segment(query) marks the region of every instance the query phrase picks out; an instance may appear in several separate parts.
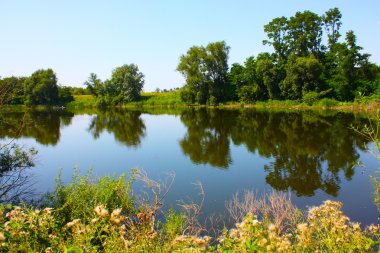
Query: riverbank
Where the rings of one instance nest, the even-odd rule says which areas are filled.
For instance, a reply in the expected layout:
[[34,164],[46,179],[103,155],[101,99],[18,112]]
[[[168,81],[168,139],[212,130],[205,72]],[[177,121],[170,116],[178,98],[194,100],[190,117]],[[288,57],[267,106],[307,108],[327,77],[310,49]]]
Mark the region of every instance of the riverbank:
[[[323,99],[315,102],[311,105],[295,100],[279,100],[259,101],[251,103],[231,102],[221,103],[215,106],[194,104],[186,104],[181,101],[179,91],[173,91],[169,92],[151,92],[143,93],[140,101],[124,104],[115,107],[132,108],[170,108],[174,107],[178,108],[197,107],[224,108],[257,108],[280,109],[303,110],[327,110],[350,111],[354,111],[371,112],[380,110],[380,98],[375,97],[365,98],[352,102],[342,102],[331,99]],[[62,109],[66,108],[69,109],[88,108],[97,107],[95,98],[91,95],[74,95],[74,101],[70,102],[63,106],[34,106],[33,109],[47,109],[45,108]],[[23,105],[5,105],[0,106],[0,110],[25,110],[30,107]]]
[[[268,108],[291,109],[295,110],[300,109],[323,110],[328,109],[350,111],[371,111],[380,109],[380,100],[375,97],[369,98],[364,98],[359,101],[351,102],[341,102],[331,99],[323,99],[315,102],[311,105],[295,100],[278,100],[260,101],[253,103],[230,102],[222,103],[216,106],[208,106],[195,104],[191,105],[182,102],[180,98],[180,91],[174,91],[170,92],[155,92],[143,93],[141,101],[128,103],[119,107],[195,107],[209,107],[232,108]],[[96,102],[94,97],[90,95],[78,95],[74,97],[74,101],[67,104],[67,108],[82,107],[96,107]]]

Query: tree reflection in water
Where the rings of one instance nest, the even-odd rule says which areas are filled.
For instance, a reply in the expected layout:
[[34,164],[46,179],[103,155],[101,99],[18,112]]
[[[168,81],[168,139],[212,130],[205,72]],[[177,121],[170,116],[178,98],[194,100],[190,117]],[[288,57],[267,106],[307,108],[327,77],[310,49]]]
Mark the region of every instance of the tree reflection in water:
[[92,119],[89,128],[89,132],[92,134],[94,138],[99,138],[100,134],[104,131],[114,134],[116,140],[128,146],[135,147],[139,146],[141,142],[141,138],[145,136],[145,131],[146,127],[143,121],[140,117],[142,113],[137,111],[131,111],[119,109],[114,109],[112,110],[103,110],[99,111]]
[[[342,179],[351,180],[354,174],[353,166],[359,158],[358,150],[363,149],[367,143],[364,137],[349,129],[350,124],[360,129],[369,120],[355,114],[338,112],[286,111],[243,109],[228,110],[199,108],[189,108],[182,110],[170,110],[166,113],[180,115],[180,119],[186,128],[187,132],[179,142],[183,154],[191,159],[194,164],[205,164],[224,169],[228,169],[234,161],[231,155],[231,144],[239,146],[244,145],[248,151],[269,159],[268,163],[263,168],[266,173],[266,182],[277,190],[285,191],[289,189],[299,196],[313,196],[316,190],[321,190],[332,196],[337,196],[339,191]],[[62,111],[55,112],[37,111],[31,111],[26,113],[4,112],[0,113],[0,138],[34,137],[38,143],[45,145],[56,145],[60,137],[60,126],[70,124],[74,113]],[[129,147],[138,147],[146,133],[146,127],[141,117],[143,112],[134,110],[118,109],[97,110],[91,120],[88,130],[94,138],[98,138],[104,130],[114,135],[116,140]],[[25,117],[27,122],[20,135],[16,130]],[[144,113],[158,114],[162,111],[145,109]],[[6,124],[1,123],[6,117]]]
[[32,111],[22,112],[2,111],[0,114],[0,139],[5,138],[16,139],[23,137],[30,137],[35,139],[39,143],[43,145],[55,145],[59,142],[60,136],[60,127],[70,125],[74,114],[65,110],[53,111]]
[[187,133],[180,142],[183,153],[188,156],[194,163],[209,164],[215,167],[227,169],[232,162],[230,151],[230,140],[236,145],[245,145],[249,151],[271,159],[270,163],[263,167],[267,174],[265,181],[275,189],[285,191],[290,189],[299,196],[311,196],[319,189],[333,196],[337,196],[341,181],[341,171],[347,180],[351,180],[354,173],[354,164],[359,158],[356,148],[363,149],[367,141],[348,127],[352,124],[358,126],[362,125],[368,120],[357,118],[354,114],[348,113],[329,112],[320,114],[309,111],[305,112],[284,112],[249,110],[226,110],[201,108],[182,111],[181,120],[187,128]]

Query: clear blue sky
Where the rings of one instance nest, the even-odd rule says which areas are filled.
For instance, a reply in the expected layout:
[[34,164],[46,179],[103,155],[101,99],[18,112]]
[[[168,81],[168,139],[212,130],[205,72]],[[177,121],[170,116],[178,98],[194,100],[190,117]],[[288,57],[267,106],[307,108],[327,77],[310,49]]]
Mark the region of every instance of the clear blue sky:
[[25,76],[41,68],[53,68],[57,75],[59,83],[63,85],[81,86],[91,72],[97,73],[102,80],[109,78],[113,68],[129,63],[135,63],[145,75],[145,90],[150,91],[156,88],[165,89],[183,86],[184,80],[181,75],[175,71],[180,55],[185,53],[192,45],[206,45],[211,42],[224,40],[231,47],[229,63],[243,63],[247,57],[265,51],[271,51],[271,47],[263,46],[262,42],[266,37],[262,27],[275,17],[294,15],[296,11],[308,10],[321,14],[332,7],[339,7],[343,15],[343,23],[342,32],[353,29],[358,37],[358,44],[364,47],[364,51],[372,54],[371,60],[380,65],[380,0],[269,0],[265,1],[253,0],[194,0],[190,1],[170,0],[133,0],[105,1],[83,0],[47,1],[35,0],[0,0],[0,76]]

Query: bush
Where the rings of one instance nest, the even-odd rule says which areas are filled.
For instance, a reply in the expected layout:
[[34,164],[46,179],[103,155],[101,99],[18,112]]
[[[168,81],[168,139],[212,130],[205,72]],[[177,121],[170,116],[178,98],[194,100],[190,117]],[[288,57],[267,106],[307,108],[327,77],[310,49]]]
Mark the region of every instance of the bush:
[[314,104],[314,103],[318,101],[320,95],[318,94],[320,93],[314,92],[308,92],[303,95],[302,101],[308,105],[310,106]]
[[121,208],[125,214],[134,212],[134,207],[133,198],[131,195],[131,187],[134,180],[134,176],[135,170],[132,170],[130,179],[127,181],[124,174],[117,178],[106,176],[94,181],[91,177],[91,171],[88,172],[86,176],[79,176],[79,171],[75,170],[70,184],[65,185],[61,182],[60,175],[56,178],[56,184],[54,192],[46,194],[45,199],[44,206],[53,207],[55,208],[55,213],[62,219],[60,224],[64,224],[75,219],[85,219],[92,216],[93,208],[100,203],[109,209],[114,209]]
[[335,106],[339,104],[339,102],[334,99],[328,98],[324,98],[315,103],[315,105],[327,107],[330,107]]

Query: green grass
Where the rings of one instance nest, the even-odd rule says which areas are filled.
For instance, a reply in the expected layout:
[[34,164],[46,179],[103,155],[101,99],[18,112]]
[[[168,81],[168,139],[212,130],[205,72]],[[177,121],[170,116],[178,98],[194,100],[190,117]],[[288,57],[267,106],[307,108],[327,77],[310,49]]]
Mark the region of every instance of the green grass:
[[74,95],[74,101],[70,102],[66,105],[68,108],[77,107],[92,107],[96,106],[96,101],[93,95]]
[[171,105],[169,106],[180,105],[186,105],[181,101],[180,96],[180,91],[173,91],[169,92],[148,92],[142,93],[141,100],[137,102],[133,102],[126,104],[129,105],[135,105],[142,106],[146,105],[151,106],[164,106]]

